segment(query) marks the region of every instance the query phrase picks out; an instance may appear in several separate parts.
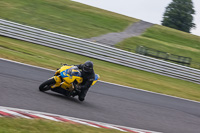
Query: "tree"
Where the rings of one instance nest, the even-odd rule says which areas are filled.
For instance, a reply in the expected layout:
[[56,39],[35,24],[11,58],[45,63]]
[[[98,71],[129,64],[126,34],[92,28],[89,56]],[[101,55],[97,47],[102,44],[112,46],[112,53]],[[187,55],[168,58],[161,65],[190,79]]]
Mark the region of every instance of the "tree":
[[195,13],[192,0],[173,0],[166,8],[166,10],[163,17],[162,25],[165,26],[176,29],[190,33],[190,30],[193,28],[195,28],[195,24],[191,22],[194,20],[192,15],[195,14]]

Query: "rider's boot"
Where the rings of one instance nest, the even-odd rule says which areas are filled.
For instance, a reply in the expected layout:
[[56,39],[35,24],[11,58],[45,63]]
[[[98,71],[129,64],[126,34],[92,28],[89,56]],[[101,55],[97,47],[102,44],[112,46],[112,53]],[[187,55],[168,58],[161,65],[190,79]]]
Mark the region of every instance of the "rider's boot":
[[83,89],[85,90],[81,90],[81,91],[78,96],[80,96],[77,98],[81,101],[84,101],[85,99],[85,97],[87,93],[88,89]]

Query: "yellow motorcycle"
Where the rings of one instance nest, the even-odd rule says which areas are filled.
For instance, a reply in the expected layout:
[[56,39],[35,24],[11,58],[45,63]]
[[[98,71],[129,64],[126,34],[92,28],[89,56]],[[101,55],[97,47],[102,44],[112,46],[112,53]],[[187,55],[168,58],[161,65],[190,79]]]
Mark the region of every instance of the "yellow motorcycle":
[[[39,90],[43,92],[50,90],[60,93],[66,96],[75,96],[72,94],[76,94],[81,91],[76,88],[78,88],[77,86],[82,83],[83,79],[81,76],[81,73],[77,66],[69,65],[64,64],[61,68],[56,71],[55,75],[46,81],[42,83],[39,87]],[[95,79],[92,84],[93,85],[99,80],[100,76],[97,74],[95,74]]]

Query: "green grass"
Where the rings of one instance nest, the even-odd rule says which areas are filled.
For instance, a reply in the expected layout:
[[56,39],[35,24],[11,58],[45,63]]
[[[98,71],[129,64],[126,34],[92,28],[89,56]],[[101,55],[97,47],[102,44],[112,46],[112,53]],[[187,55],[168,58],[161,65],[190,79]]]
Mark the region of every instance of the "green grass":
[[[0,18],[6,19],[17,22],[22,23],[41,28],[81,38],[87,38],[97,36],[111,32],[117,32],[121,31],[134,22],[139,21],[135,19],[85,5],[68,0],[13,0],[0,0]],[[4,37],[0,37],[0,57],[18,61],[38,66],[54,69],[60,67],[60,63],[79,64],[87,60],[92,60],[95,65],[95,72],[101,75],[101,80],[129,86],[142,89],[171,95],[194,100],[200,101],[200,92],[199,85],[189,82],[171,78],[142,71],[114,64],[98,60],[93,59],[63,51],[60,51],[42,46],[29,43]],[[156,25],[154,26],[150,28],[141,36],[131,38],[127,39],[120,43],[118,45],[130,48],[135,48],[137,44],[146,46],[170,53],[190,57],[195,61],[199,63],[200,53],[200,37],[168,28]]]
[[[39,28],[64,34],[80,38],[89,38],[112,32],[120,32],[122,31],[131,24],[139,20],[114,13],[88,6],[68,0],[0,0],[0,18],[5,19]],[[100,74],[101,80],[151,91],[170,95],[193,100],[200,101],[200,85],[193,83],[177,79],[175,79],[122,66],[90,58],[83,56],[46,47],[22,41],[0,36],[0,57],[25,63],[55,70],[55,69],[60,67],[60,63],[79,64],[87,60],[90,60],[94,62],[94,68],[96,73]],[[136,48],[136,45],[142,45],[170,53],[190,57],[195,61],[199,62],[200,54],[200,37],[194,36],[193,35],[168,28],[155,25],[147,30],[142,36],[127,39],[117,45],[129,48]],[[25,133],[29,132],[40,133],[61,133],[65,132],[72,133],[78,133],[82,130],[82,133],[120,133],[120,131],[113,130],[99,129],[81,125],[74,125],[67,123],[63,123],[41,120],[35,120],[4,118],[0,118],[0,132],[7,133]]]
[[142,89],[160,93],[176,96],[193,100],[200,101],[200,85],[193,83],[181,80],[163,76],[143,71],[138,70],[115,64],[98,60],[75,54],[46,47],[30,43],[1,36],[0,39],[0,57],[17,61],[34,65],[52,69],[54,70],[60,67],[60,63],[77,64],[83,63],[87,60],[90,60],[94,62],[94,68],[96,73],[100,74],[101,80],[115,83],[128,86]]
[[126,49],[130,48],[133,49],[128,51],[135,52],[136,47],[137,45],[141,45],[156,49],[162,51],[167,52],[171,54],[175,54],[180,56],[191,57],[193,62],[191,66],[191,67],[200,68],[197,64],[194,64],[194,62],[199,62],[199,64],[200,66],[200,61],[199,61],[200,57],[200,37],[187,33],[176,30],[169,28],[157,25],[154,25],[154,26],[146,30],[146,32],[141,36],[129,38],[117,44],[116,47],[120,47],[120,48],[124,47]]
[[3,133],[80,133],[81,130],[81,133],[122,133],[122,132],[117,130],[111,129],[107,130],[109,129],[98,128],[87,126],[79,124],[73,124],[61,122],[57,122],[45,120],[33,120],[17,118],[0,118],[0,132]]
[[10,20],[16,22],[27,24],[31,26],[37,27],[69,35],[76,37],[83,38],[88,38],[101,35],[110,32],[119,32],[124,30],[128,26],[134,22],[139,21],[136,19],[128,17],[96,8],[85,5],[68,0],[0,0],[0,18]]

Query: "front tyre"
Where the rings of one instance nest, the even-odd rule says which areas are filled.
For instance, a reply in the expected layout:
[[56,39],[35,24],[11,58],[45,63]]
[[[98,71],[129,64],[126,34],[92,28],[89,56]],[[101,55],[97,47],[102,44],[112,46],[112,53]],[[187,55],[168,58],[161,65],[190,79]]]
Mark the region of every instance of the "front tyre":
[[51,85],[52,85],[56,83],[54,79],[52,78],[44,82],[39,86],[39,90],[43,92],[44,92],[51,89]]

